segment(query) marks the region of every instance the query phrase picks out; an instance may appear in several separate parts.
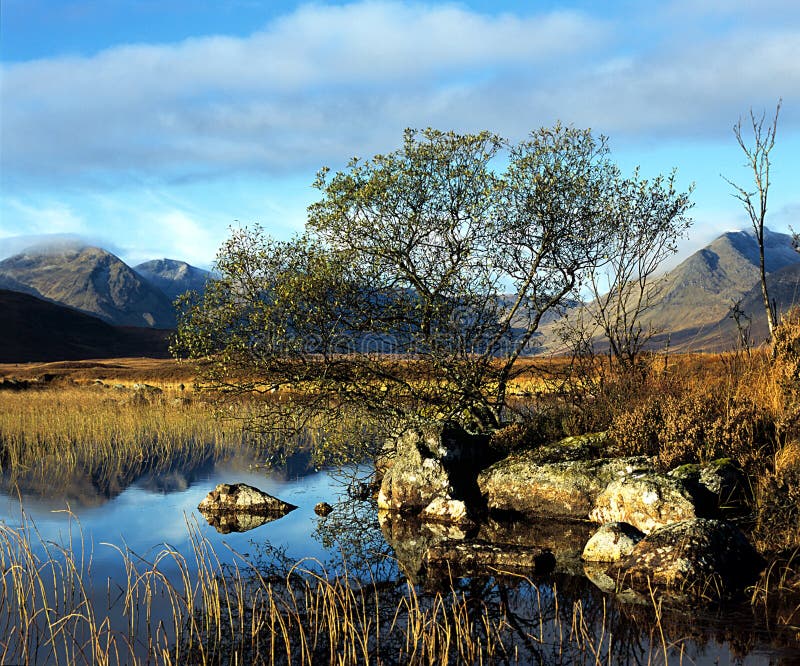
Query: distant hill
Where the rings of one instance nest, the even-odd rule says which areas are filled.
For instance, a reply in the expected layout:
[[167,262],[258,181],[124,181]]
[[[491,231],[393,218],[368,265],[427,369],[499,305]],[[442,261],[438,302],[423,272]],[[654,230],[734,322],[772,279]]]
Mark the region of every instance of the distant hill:
[[[685,328],[714,324],[727,316],[734,301],[744,298],[759,281],[759,259],[758,246],[752,233],[743,231],[725,233],[710,244],[692,255],[665,276],[661,302],[650,312],[648,320],[654,327],[672,332]],[[790,235],[766,231],[765,236],[766,269],[770,273],[800,262],[800,255],[793,249]],[[751,309],[748,313],[755,314],[761,310]]]
[[0,284],[94,315],[114,325],[160,328],[173,328],[176,322],[174,310],[170,298],[111,253],[96,247],[63,246],[56,249],[32,249],[0,261]]
[[[651,339],[651,348],[663,348],[668,344],[675,351],[721,351],[735,348],[738,337],[737,323],[729,316],[734,303],[738,301],[745,316],[742,321],[746,326],[750,320],[750,340],[757,345],[768,337],[760,286],[758,245],[751,231],[726,232],[708,245],[693,254],[663,277],[660,282],[660,299],[643,317],[642,323],[660,332]],[[765,252],[768,288],[779,312],[785,312],[793,305],[800,304],[800,255],[793,248],[791,236],[765,230]],[[545,324],[542,329],[542,339],[547,350],[558,349],[552,326]]]
[[173,302],[179,296],[189,290],[203,293],[206,283],[213,275],[208,271],[192,266],[186,262],[170,259],[156,259],[133,266],[133,270],[143,277],[151,284],[163,292]]
[[0,311],[2,315],[0,326],[0,362],[7,363],[143,356],[157,358],[168,358],[168,332],[149,328],[114,327],[99,319],[71,308],[55,304],[21,292],[0,289]]

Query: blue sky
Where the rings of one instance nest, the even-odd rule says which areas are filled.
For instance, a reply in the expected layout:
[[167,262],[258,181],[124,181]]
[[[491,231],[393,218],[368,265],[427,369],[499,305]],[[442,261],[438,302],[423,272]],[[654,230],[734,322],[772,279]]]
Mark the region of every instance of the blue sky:
[[695,183],[694,227],[681,257],[725,231],[749,224],[720,174],[747,185],[749,180],[730,128],[751,108],[773,114],[777,100],[783,98],[773,165],[768,224],[777,231],[800,226],[800,9],[796,0],[675,0],[664,2],[423,2],[381,1],[297,3],[250,0],[3,0],[0,8],[0,248],[12,237],[71,232],[110,248],[130,263],[165,256],[207,266],[233,224],[257,222],[281,238],[303,227],[306,207],[317,195],[310,185],[320,166],[341,167],[352,155],[367,156],[397,148],[405,126],[463,130],[489,129],[512,139],[559,120],[609,135],[613,155],[626,171],[639,164],[646,176],[677,169],[682,187]]

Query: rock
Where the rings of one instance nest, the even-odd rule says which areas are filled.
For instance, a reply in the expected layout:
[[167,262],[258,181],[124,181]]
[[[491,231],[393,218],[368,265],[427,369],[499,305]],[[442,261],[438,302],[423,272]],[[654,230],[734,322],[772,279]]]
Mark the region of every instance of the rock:
[[598,432],[564,438],[554,443],[539,446],[527,452],[527,458],[531,463],[542,464],[591,460],[600,458],[605,444],[608,440],[607,434],[603,432]]
[[628,585],[634,589],[647,590],[651,586],[664,588],[674,593],[716,599],[730,597],[755,580],[764,563],[753,547],[735,526],[723,520],[696,518],[671,524],[656,530],[639,542],[628,557],[612,566],[608,574],[618,580],[618,586]]
[[749,494],[746,475],[736,463],[728,458],[723,458],[700,465],[694,464],[683,465],[669,472],[669,476],[681,481],[695,498],[699,513],[704,517],[713,517],[721,511],[728,509],[742,507],[747,501]]
[[132,388],[136,391],[141,391],[154,394],[159,394],[163,393],[162,389],[145,383],[134,383]]
[[329,503],[325,502],[318,502],[314,507],[314,512],[318,515],[324,517],[328,515],[333,511],[333,507]]
[[652,471],[653,467],[647,458],[639,457],[612,459],[586,460],[541,464],[535,450],[508,457],[492,465],[478,475],[478,485],[485,498],[489,509],[514,512],[535,516],[554,516],[586,519],[594,507],[596,497],[615,479]]
[[199,503],[198,508],[205,513],[221,513],[228,512],[275,515],[282,516],[297,508],[256,488],[243,483],[234,484],[219,484]]
[[613,481],[596,497],[595,505],[590,514],[590,519],[602,524],[612,522],[626,522],[646,533],[668,524],[697,517],[694,500],[682,482],[665,475],[650,472],[643,474],[626,476]]
[[[478,494],[475,479],[481,453],[486,449],[486,437],[471,435],[459,427],[438,423],[425,426],[409,428],[395,440],[393,447],[394,455],[382,454],[380,465],[383,476],[377,500],[379,509],[406,513],[423,511],[436,499],[445,501],[460,500],[467,506],[474,506]],[[437,503],[432,510],[437,510],[443,506]],[[436,519],[446,519],[446,512]]]
[[553,570],[556,562],[555,558],[549,550],[533,546],[522,546],[506,544],[500,545],[478,540],[469,541],[445,540],[429,547],[425,555],[424,562],[428,568],[440,568],[445,566],[456,575],[488,569],[504,569],[516,571],[524,571],[537,574],[547,573]]
[[421,518],[428,521],[470,525],[473,523],[468,514],[466,504],[461,500],[457,500],[440,497],[436,497],[429,505],[425,507],[421,513]]
[[582,560],[589,562],[616,562],[629,555],[635,546],[645,535],[630,524],[622,522],[605,523],[589,540],[583,549]]

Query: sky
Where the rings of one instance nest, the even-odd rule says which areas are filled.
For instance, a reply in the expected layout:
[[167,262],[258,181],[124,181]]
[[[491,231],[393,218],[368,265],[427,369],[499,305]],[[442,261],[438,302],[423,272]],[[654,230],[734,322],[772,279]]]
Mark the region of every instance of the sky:
[[614,160],[629,174],[637,164],[648,178],[677,168],[679,186],[695,186],[692,230],[676,261],[728,230],[747,228],[750,222],[722,175],[748,187],[752,184],[731,127],[751,111],[771,118],[782,99],[774,152],[767,224],[778,232],[800,227],[800,8],[797,0],[695,0],[579,2],[481,0],[454,2],[365,1],[315,2],[237,0],[2,0],[0,7],[0,249],[41,234],[73,234],[112,250],[130,264],[168,256],[208,268],[232,226],[258,223],[278,238],[287,238],[304,226],[307,206],[319,197],[311,185],[320,167],[342,168],[352,156],[367,157],[399,148],[404,127],[467,131],[488,129],[517,142],[535,128],[561,122],[607,135]]

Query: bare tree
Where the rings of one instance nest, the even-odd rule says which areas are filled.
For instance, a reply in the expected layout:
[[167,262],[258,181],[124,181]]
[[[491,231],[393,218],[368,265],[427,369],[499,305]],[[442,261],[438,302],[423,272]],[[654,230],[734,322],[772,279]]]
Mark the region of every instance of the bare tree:
[[749,116],[752,133],[752,144],[748,143],[743,133],[743,123],[741,117],[733,127],[735,137],[746,157],[745,166],[753,172],[753,187],[749,189],[738,185],[728,178],[722,176],[734,189],[733,195],[742,203],[751,221],[759,249],[759,266],[763,300],[771,339],[777,324],[777,314],[770,300],[766,280],[764,234],[768,195],[770,184],[770,154],[774,146],[778,119],[782,101],[779,99],[772,121],[765,124],[766,112],[757,117],[751,108]]
[[653,278],[666,259],[677,252],[677,243],[685,234],[692,221],[685,214],[692,205],[689,198],[693,188],[682,194],[675,189],[675,171],[668,177],[659,176],[653,181],[639,179],[638,169],[632,178],[617,181],[615,196],[610,199],[614,207],[610,212],[615,223],[607,239],[609,250],[606,261],[588,273],[588,286],[593,301],[585,306],[587,311],[609,346],[609,355],[624,372],[636,368],[641,353],[652,336],[658,331],[645,321],[647,312],[660,300],[663,282]]

